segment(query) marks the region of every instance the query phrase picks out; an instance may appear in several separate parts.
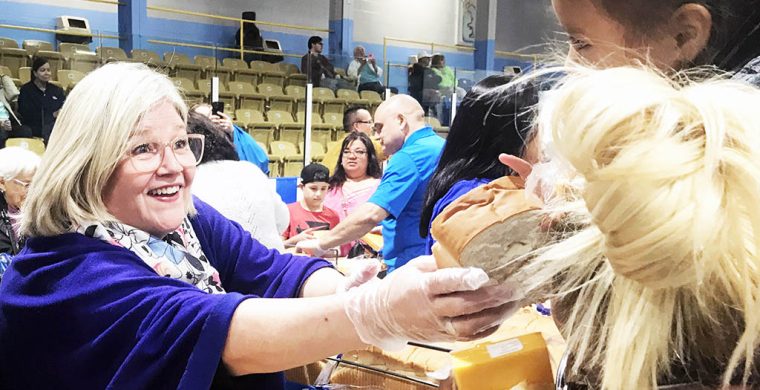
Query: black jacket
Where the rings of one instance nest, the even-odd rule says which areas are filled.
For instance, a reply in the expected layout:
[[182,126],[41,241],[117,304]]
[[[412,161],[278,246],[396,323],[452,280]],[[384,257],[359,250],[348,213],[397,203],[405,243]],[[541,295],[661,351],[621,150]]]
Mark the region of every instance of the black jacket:
[[12,228],[11,219],[8,213],[8,207],[4,195],[0,197],[0,253],[7,253],[11,255],[15,255],[23,248],[25,240],[17,237]]
[[47,84],[45,92],[41,91],[32,80],[21,87],[18,102],[18,107],[21,118],[22,124],[31,128],[33,136],[43,138],[46,144],[49,139],[55,120],[53,113],[61,109],[65,101],[65,97],[63,89],[51,83]]

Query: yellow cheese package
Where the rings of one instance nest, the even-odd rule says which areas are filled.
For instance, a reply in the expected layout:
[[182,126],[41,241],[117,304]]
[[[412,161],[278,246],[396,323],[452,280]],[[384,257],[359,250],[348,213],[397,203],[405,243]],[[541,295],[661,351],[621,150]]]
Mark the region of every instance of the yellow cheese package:
[[544,339],[541,333],[531,333],[518,337],[496,342],[485,342],[468,349],[450,352],[453,358],[453,375],[458,390],[497,390],[526,389],[535,390],[554,389],[554,383],[548,350]]

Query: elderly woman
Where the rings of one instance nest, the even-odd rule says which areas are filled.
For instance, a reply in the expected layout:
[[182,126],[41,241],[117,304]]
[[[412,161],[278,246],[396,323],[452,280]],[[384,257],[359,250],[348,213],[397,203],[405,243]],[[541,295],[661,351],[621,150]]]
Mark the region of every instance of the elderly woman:
[[248,388],[283,389],[282,370],[370,344],[386,348],[400,349],[408,340],[441,340],[470,339],[491,333],[513,309],[512,290],[490,282],[482,270],[462,268],[437,270],[432,258],[420,258],[386,278],[369,280],[377,269],[367,269],[346,279],[322,259],[292,256],[267,249],[239,226],[191,195],[191,188],[203,145],[203,136],[186,134],[187,106],[169,79],[140,64],[109,64],[89,74],[74,89],[63,109],[23,209],[21,233],[28,237],[26,248],[13,260],[0,287],[0,376],[9,388],[206,388],[244,382]]
[[24,240],[18,233],[16,229],[16,219],[20,211],[33,176],[41,160],[35,153],[19,147],[7,147],[0,150],[0,190],[3,194],[0,198],[0,253],[17,254],[23,246]]

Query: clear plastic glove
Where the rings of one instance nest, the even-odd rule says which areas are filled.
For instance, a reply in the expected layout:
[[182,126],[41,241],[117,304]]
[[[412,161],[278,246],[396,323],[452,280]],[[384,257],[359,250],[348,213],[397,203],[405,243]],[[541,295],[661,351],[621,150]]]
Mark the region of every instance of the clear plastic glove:
[[310,256],[317,257],[321,257],[323,256],[328,252],[319,245],[319,240],[315,238],[300,241],[296,243],[296,248],[301,252],[305,253]]
[[375,278],[380,270],[380,266],[379,262],[372,260],[367,260],[356,263],[352,269],[350,274],[346,276],[345,280],[339,284],[336,290],[336,293],[342,293],[359,286]]
[[401,350],[409,340],[430,342],[441,341],[470,340],[484,337],[494,332],[507,316],[511,315],[518,307],[518,302],[513,300],[514,290],[506,286],[492,284],[484,270],[473,268],[450,268],[438,270],[433,256],[416,258],[390,274],[384,279],[375,279],[347,292],[345,311],[362,341],[387,350]]

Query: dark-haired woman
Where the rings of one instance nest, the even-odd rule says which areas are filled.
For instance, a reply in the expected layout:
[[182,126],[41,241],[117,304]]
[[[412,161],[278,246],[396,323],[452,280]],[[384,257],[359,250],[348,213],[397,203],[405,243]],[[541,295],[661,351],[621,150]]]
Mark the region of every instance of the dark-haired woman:
[[[342,221],[358,206],[365,203],[374,193],[378,186],[382,175],[382,169],[378,160],[372,141],[366,134],[359,132],[351,132],[343,141],[341,147],[342,152],[339,156],[334,173],[329,180],[330,188],[324,200],[324,206],[336,211]],[[341,247],[341,252],[345,255],[354,243],[350,243]]]
[[560,23],[567,32],[570,45],[569,58],[602,67],[618,66],[637,62],[643,59],[662,69],[682,70],[693,66],[713,65],[724,71],[735,73],[735,77],[760,86],[760,1],[756,0],[585,0],[551,0]]
[[30,128],[33,136],[43,138],[46,145],[50,137],[58,113],[65,101],[65,95],[63,89],[50,82],[52,74],[50,63],[46,58],[38,57],[33,60],[32,71],[32,80],[21,87],[18,102],[18,106],[22,124]]
[[531,120],[528,109],[537,103],[537,92],[528,86],[523,86],[518,92],[511,92],[505,97],[496,97],[493,91],[510,81],[510,77],[498,75],[488,77],[476,84],[463,100],[450,129],[445,147],[428,187],[420,223],[420,236],[427,237],[426,248],[427,254],[432,254],[431,249],[434,241],[429,232],[432,221],[449,204],[474,188],[510,173],[508,169],[498,161],[498,156],[502,153],[521,155],[530,127]]

